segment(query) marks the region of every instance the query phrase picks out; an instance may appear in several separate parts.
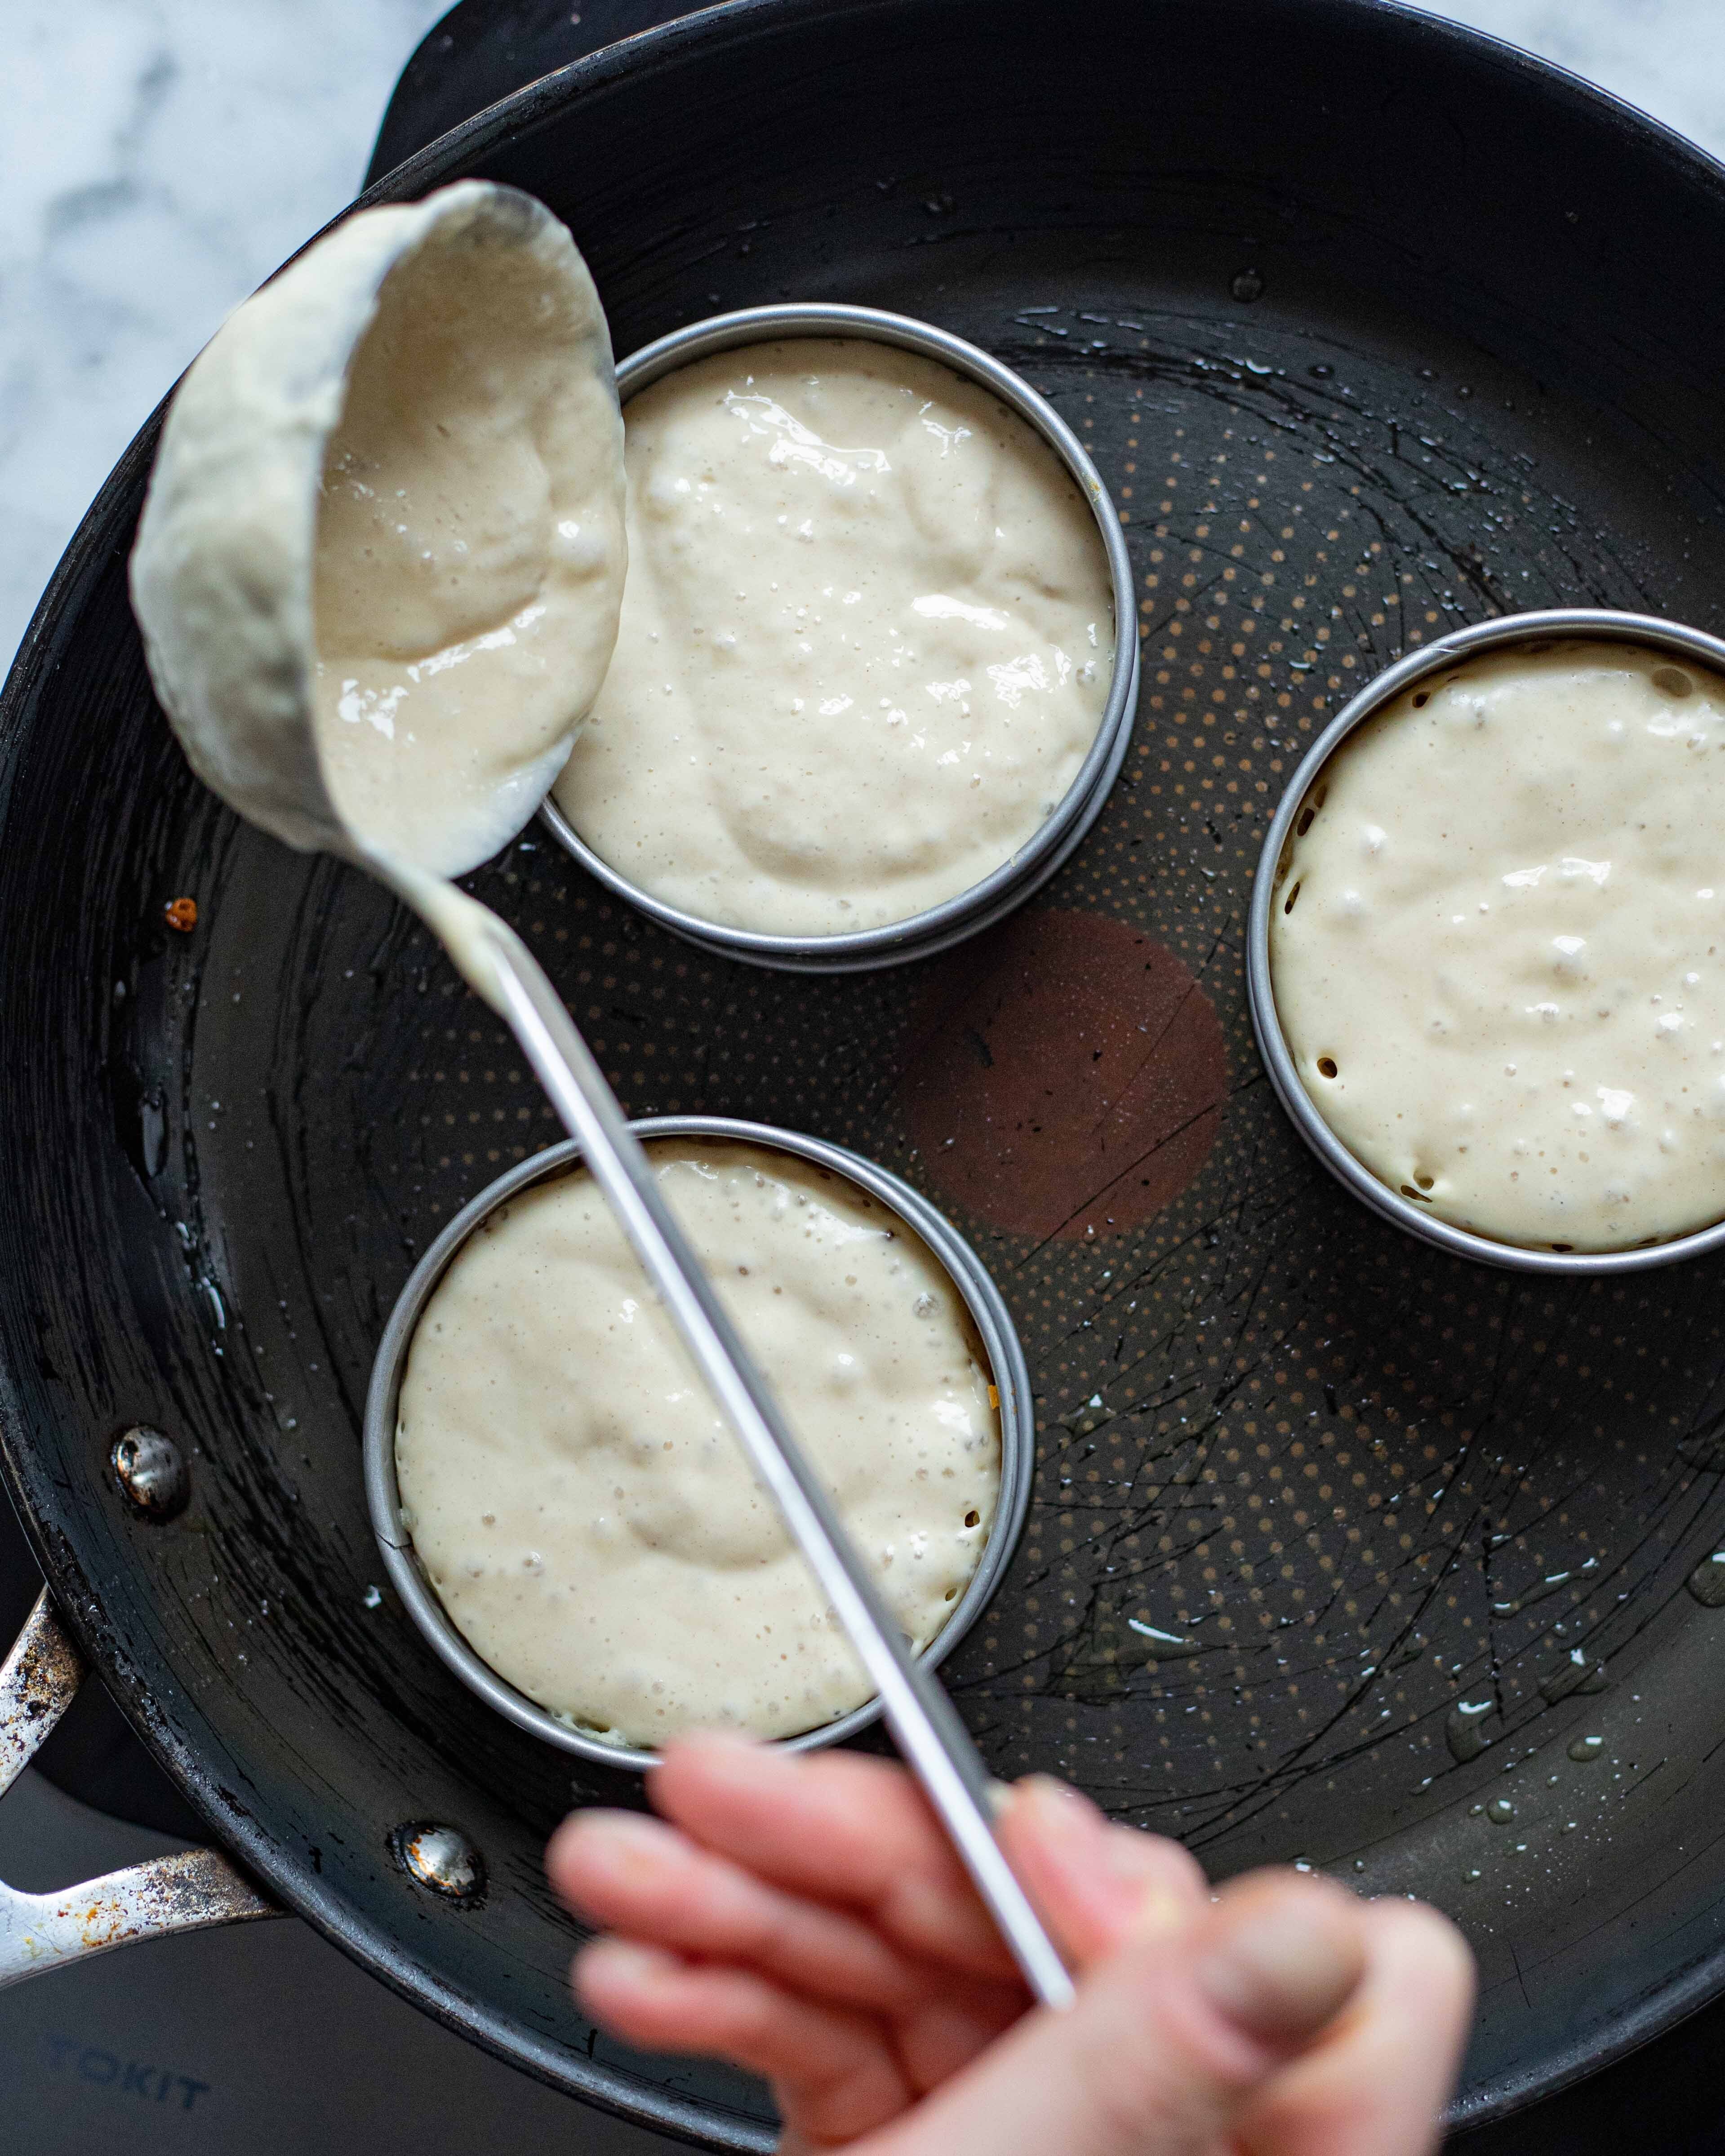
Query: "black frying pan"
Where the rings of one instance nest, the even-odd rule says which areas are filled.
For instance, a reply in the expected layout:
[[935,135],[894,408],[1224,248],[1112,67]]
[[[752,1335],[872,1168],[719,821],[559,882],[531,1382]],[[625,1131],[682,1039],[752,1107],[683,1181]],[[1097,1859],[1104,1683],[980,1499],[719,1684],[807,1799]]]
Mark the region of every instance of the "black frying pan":
[[[532,189],[569,220],[600,281],[619,351],[716,308],[787,295],[877,301],[942,321],[1018,363],[1081,429],[1132,521],[1147,660],[1137,756],[1096,833],[1034,909],[952,961],[832,984],[766,976],[688,951],[608,900],[535,832],[474,880],[546,957],[632,1111],[742,1112],[803,1127],[877,1156],[949,1209],[1002,1280],[1030,1353],[1044,1417],[1036,1511],[1000,1600],[951,1665],[961,1704],[999,1773],[1065,1772],[1122,1816],[1183,1835],[1214,1871],[1297,1856],[1379,1892],[1424,1892],[1467,1924],[1486,1980],[1461,2115],[1499,2113],[1639,2042],[1725,1984],[1725,1748],[1715,1677],[1725,1621],[1682,1584],[1725,1532],[1725,1327],[1717,1265],[1557,1291],[1430,1256],[1364,1215],[1310,1161],[1262,1085],[1243,1009],[1240,922],[1263,822],[1302,740],[1372,668],[1447,623],[1552,602],[1633,605],[1721,629],[1725,588],[1716,303],[1725,249],[1722,177],[1691,148],[1574,82],[1427,19],[1353,0],[1121,0],[1082,11],[989,0],[740,0],[536,83],[431,145],[374,191],[390,198],[474,171]],[[632,1801],[635,1784],[543,1753],[445,1675],[374,1578],[357,1454],[371,1348],[417,1250],[498,1167],[554,1134],[511,1046],[381,892],[243,831],[191,781],[148,695],[123,574],[154,430],[146,430],[90,513],[32,629],[0,711],[1,1414],[8,1481],[75,1633],[210,1827],[292,1905],[418,2001],[521,2065],[638,2118],[728,2145],[765,2145],[762,2092],[721,2069],[639,2058],[579,2024],[563,1984],[572,1936],[539,1874],[542,1840],[570,1801]],[[193,1502],[167,1526],[129,1511],[105,1466],[115,1432],[146,1421],[193,1452]],[[427,1819],[458,1825],[485,1855],[488,1892],[463,1905],[428,1893],[396,1861],[397,1828]],[[1151,1666],[1134,1620],[1199,1643]],[[162,925],[162,901],[189,892],[203,911],[190,939]]]

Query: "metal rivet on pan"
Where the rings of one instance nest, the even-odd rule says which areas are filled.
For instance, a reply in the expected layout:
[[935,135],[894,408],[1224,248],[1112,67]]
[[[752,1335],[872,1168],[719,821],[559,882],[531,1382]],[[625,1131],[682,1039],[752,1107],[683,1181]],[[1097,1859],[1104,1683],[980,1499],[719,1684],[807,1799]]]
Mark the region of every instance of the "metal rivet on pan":
[[402,1868],[418,1883],[451,1900],[471,1904],[483,1896],[486,1882],[485,1861],[475,1845],[458,1829],[434,1822],[417,1822],[397,1827],[389,1836],[391,1852]]
[[190,1495],[190,1474],[180,1447],[164,1434],[145,1425],[130,1427],[114,1441],[110,1461],[121,1491],[139,1514],[157,1522],[172,1519],[184,1509]]

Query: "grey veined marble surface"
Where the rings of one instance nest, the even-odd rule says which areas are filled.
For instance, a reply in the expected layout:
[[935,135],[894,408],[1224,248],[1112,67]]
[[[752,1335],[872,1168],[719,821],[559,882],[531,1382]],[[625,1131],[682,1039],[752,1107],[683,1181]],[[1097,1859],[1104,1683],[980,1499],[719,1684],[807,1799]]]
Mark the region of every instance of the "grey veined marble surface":
[[0,0],[0,660],[8,664],[42,589],[88,503],[133,434],[230,309],[357,192],[382,108],[406,57],[451,0]]
[[[137,427],[229,309],[349,199],[359,183],[377,120],[400,67],[448,0],[0,0],[0,661],[8,662],[45,581],[88,502]],[[1535,50],[1599,82],[1725,156],[1725,0],[1467,0],[1435,10]]]

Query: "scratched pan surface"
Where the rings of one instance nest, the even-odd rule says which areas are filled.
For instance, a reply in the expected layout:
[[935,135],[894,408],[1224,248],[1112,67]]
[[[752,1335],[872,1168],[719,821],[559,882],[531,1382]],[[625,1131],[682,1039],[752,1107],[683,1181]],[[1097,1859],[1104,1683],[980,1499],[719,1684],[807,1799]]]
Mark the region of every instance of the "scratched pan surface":
[[[1371,670],[1453,622],[1548,603],[1621,603],[1725,629],[1716,299],[1725,262],[1722,176],[1676,141],[1535,64],[1391,8],[1313,0],[1034,8],[988,0],[745,0],[556,74],[431,145],[379,189],[394,197],[473,171],[529,187],[568,218],[595,269],[623,351],[706,311],[782,296],[857,299],[923,314],[1009,357],[1079,427],[1129,521],[1145,644],[1145,687],[1131,767],[1084,851],[1027,913],[945,961],[833,983],[758,973],[680,946],[606,897],[536,831],[473,880],[544,957],[633,1111],[744,1113],[810,1130],[880,1158],[946,1208],[996,1270],[1030,1353],[1041,1417],[1034,1513],[1001,1596],[948,1669],[995,1771],[1066,1774],[1119,1816],[1183,1836],[1214,1872],[1296,1857],[1375,1892],[1425,1894],[1467,1926],[1485,1979],[1463,2115],[1497,2113],[1645,2038],[1725,1983],[1725,1615],[1684,1587],[1725,1533],[1725,1306],[1718,1265],[1558,1287],[1440,1259],[1366,1215],[1315,1166],[1263,1083],[1245,1014],[1241,932],[1260,833],[1303,742]],[[641,2118],[728,2146],[767,2145],[765,2097],[742,2076],[633,2056],[581,2025],[563,1989],[571,1934],[540,1880],[541,1841],[568,1803],[634,1801],[635,1784],[548,1753],[486,1712],[441,1668],[377,1578],[358,1473],[360,1409],[374,1341],[418,1251],[468,1195],[556,1132],[511,1045],[376,888],[244,831],[191,781],[148,695],[122,576],[152,437],[146,431],[74,543],[6,693],[0,862],[0,1333],[6,1471],[50,1578],[129,1713],[213,1825],[287,1900],[418,2001],[535,2071]],[[192,1506],[165,1528],[130,1517],[104,1466],[116,1431],[145,1420],[194,1454]],[[428,1818],[462,1826],[489,1868],[477,1907],[436,1902],[392,1863],[391,1830]],[[203,913],[189,938],[162,926],[162,902],[190,893]]]

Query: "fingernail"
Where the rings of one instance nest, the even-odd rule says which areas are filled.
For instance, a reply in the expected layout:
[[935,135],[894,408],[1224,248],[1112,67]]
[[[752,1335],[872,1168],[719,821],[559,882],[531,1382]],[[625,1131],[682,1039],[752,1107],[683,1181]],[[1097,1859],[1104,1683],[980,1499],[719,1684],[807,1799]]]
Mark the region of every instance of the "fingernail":
[[1106,1860],[1110,1870],[1126,1888],[1137,1891],[1137,1906],[1130,1922],[1131,1933],[1141,1937],[1166,1936],[1183,1928],[1191,1912],[1189,1902],[1172,1890],[1163,1875],[1163,1862],[1152,1838],[1132,1830],[1117,1826],[1110,1830],[1106,1839]]
[[997,1779],[990,1779],[987,1785],[986,1799],[991,1815],[998,1820],[1011,1805],[1014,1794],[1013,1785]]
[[1284,1889],[1262,1897],[1239,1912],[1197,1958],[1194,1972],[1199,1989],[1219,2013],[1255,2037],[1277,2043],[1294,2041],[1314,2032],[1333,2015],[1353,1990],[1363,1972],[1364,1954],[1346,1909],[1324,1897]]
[[1124,1881],[1136,1881],[1155,1875],[1159,1863],[1157,1848],[1150,1837],[1128,1827],[1115,1826],[1110,1829],[1106,1838],[1106,1859],[1111,1871]]
[[1132,1935],[1138,1938],[1168,1938],[1184,1928],[1191,1912],[1186,1902],[1158,1885],[1146,1886],[1129,1928]]
[[675,1955],[631,1940],[607,1937],[588,1948],[577,1958],[577,1974],[602,1973],[606,1979],[631,1984],[649,1984],[681,1967]]
[[683,1732],[668,1740],[663,1748],[667,1753],[674,1749],[700,1749],[708,1751],[725,1751],[768,1756],[765,1748],[753,1740],[734,1731],[721,1729],[696,1729]]
[[1065,1831],[1093,1832],[1102,1825],[1102,1816],[1091,1802],[1072,1787],[1051,1776],[1039,1774],[1027,1776],[1012,1786],[1010,1795],[1014,1804],[1027,1804],[1040,1810],[1050,1825],[1057,1822]]
[[574,1830],[583,1857],[589,1861],[596,1858],[614,1868],[636,1870],[663,1863],[674,1845],[670,1832],[659,1823],[633,1814],[616,1811],[586,1815]]
[[626,1833],[643,1830],[651,1832],[659,1830],[658,1824],[640,1814],[619,1808],[593,1808],[572,1814],[566,1823],[569,1832],[584,1836],[619,1831]]

